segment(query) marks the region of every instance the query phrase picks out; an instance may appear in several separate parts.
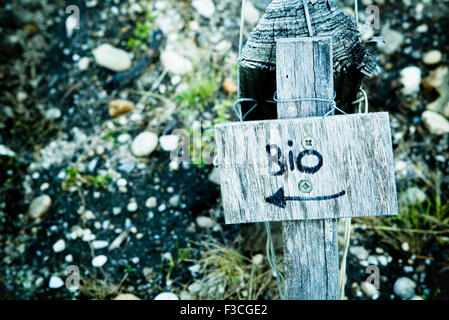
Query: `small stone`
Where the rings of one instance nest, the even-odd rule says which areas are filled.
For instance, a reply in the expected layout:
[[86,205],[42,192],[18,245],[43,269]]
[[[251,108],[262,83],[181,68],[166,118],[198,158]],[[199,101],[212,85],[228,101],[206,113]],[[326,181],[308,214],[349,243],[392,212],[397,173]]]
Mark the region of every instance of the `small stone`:
[[178,207],[180,203],[180,195],[175,195],[171,197],[168,202],[171,207]]
[[190,272],[194,274],[198,273],[201,269],[201,265],[200,264],[197,264],[193,265],[189,267],[188,268]]
[[439,95],[439,97],[427,105],[425,109],[439,113],[443,115],[447,118],[449,118],[449,66],[440,66],[431,72],[430,75],[423,79],[422,86],[423,84],[423,88],[429,92],[429,94],[434,94],[435,90]]
[[401,246],[402,250],[408,252],[410,249],[410,247],[408,243],[407,242],[403,242]]
[[79,29],[80,28],[79,17],[78,18],[75,14],[71,14],[73,15],[68,16],[65,21],[66,33],[67,38],[71,38],[75,29]]
[[363,247],[359,246],[353,246],[349,248],[349,252],[360,260],[365,260],[368,258],[369,254],[367,250]]
[[435,112],[431,111],[424,111],[421,117],[422,119],[424,124],[431,134],[438,135],[443,135],[449,133],[449,121],[442,116]]
[[114,300],[142,300],[133,294],[127,293],[122,293],[124,294],[120,294],[113,299]]
[[64,251],[66,246],[65,241],[62,239],[59,240],[55,243],[54,243],[53,247],[53,251],[57,253]]
[[129,54],[125,51],[121,49],[116,48],[108,44],[103,44],[93,50],[93,53],[96,63],[105,68],[118,72],[125,71],[131,67],[131,59]]
[[4,145],[0,145],[0,156],[16,157],[15,156],[15,152],[11,150],[11,149]]
[[170,152],[176,149],[178,145],[179,137],[175,135],[164,135],[159,138],[159,142],[163,150],[166,151]]
[[170,161],[169,165],[169,169],[173,171],[175,171],[179,169],[179,162],[177,161]]
[[393,289],[395,294],[404,300],[408,300],[415,296],[415,292],[416,284],[410,279],[406,277],[402,277],[398,279],[397,279],[395,283],[394,282],[394,287]]
[[377,259],[380,265],[385,266],[388,264],[388,259],[384,256],[378,256]]
[[220,185],[220,173],[218,169],[217,168],[213,168],[208,178],[209,180],[210,181],[218,185]]
[[49,288],[53,289],[57,289],[62,287],[63,285],[64,287],[64,281],[58,276],[54,275],[52,276],[51,277],[49,283]]
[[200,216],[196,218],[196,221],[199,227],[204,228],[209,228],[213,227],[215,223],[214,220],[208,217],[204,216]]
[[79,70],[83,71],[87,70],[90,64],[90,59],[86,57],[81,58],[78,62],[78,66]]
[[404,41],[404,36],[401,32],[391,29],[387,28],[387,29],[382,30],[381,35],[385,41],[385,44],[380,45],[380,50],[389,55],[394,53],[395,52],[400,48]]
[[93,249],[97,250],[105,248],[109,246],[109,242],[104,240],[96,240],[92,242],[92,245]]
[[157,198],[155,197],[151,197],[147,199],[145,203],[145,206],[150,209],[155,208],[157,205]]
[[229,93],[237,93],[237,91],[238,89],[236,84],[233,79],[228,77],[223,80],[222,86],[225,91]]
[[215,6],[213,1],[211,0],[193,0],[191,4],[194,9],[201,15],[207,18],[211,18],[214,15],[215,11]]
[[120,187],[125,187],[127,184],[127,180],[123,178],[121,178],[117,180],[117,186]]
[[198,292],[201,291],[201,287],[200,283],[196,282],[193,283],[188,286],[188,291],[193,294]]
[[155,300],[179,300],[179,299],[174,293],[168,292],[161,292],[163,293],[159,293],[154,299]]
[[130,212],[136,212],[138,210],[138,206],[136,202],[130,202],[127,206],[127,210]]
[[414,296],[409,300],[422,300],[424,299],[420,296],[416,295]]
[[151,132],[143,132],[134,138],[134,139],[131,145],[131,150],[134,155],[138,157],[142,157],[150,155],[156,148],[158,143],[158,139],[157,135]]
[[175,51],[164,51],[161,55],[161,60],[166,70],[174,74],[183,75],[191,71],[193,68],[192,62],[187,58],[183,56]]
[[103,255],[101,255],[94,257],[92,260],[92,266],[97,267],[102,267],[106,263],[108,258],[107,257]]
[[55,120],[61,117],[61,112],[59,108],[49,108],[45,113],[45,118],[48,120]]
[[367,297],[372,299],[375,300],[379,297],[379,292],[374,285],[368,282],[362,282],[360,287],[363,292]]
[[424,33],[428,32],[429,28],[427,24],[421,24],[423,25],[419,25],[416,29],[417,32],[420,33]]
[[259,21],[261,14],[261,12],[256,8],[254,6],[252,2],[253,1],[246,1],[244,9],[244,17],[245,21],[248,25],[252,26],[256,25]]
[[70,255],[65,256],[65,260],[68,264],[69,263],[73,262],[73,255],[69,254]]
[[34,199],[31,203],[28,210],[28,214],[31,218],[35,219],[39,219],[43,217],[44,215],[49,209],[52,203],[52,202],[51,198],[47,195],[43,195]]
[[17,94],[17,99],[19,102],[23,102],[24,101],[28,98],[28,94],[27,93],[23,91],[19,91]]
[[402,203],[412,205],[417,205],[426,201],[427,197],[425,193],[419,188],[415,187],[410,187],[402,194],[401,199]]
[[415,93],[419,92],[420,88],[421,76],[421,71],[418,67],[414,66],[410,66],[405,68],[400,71],[400,82],[402,83],[403,87],[400,91],[405,95],[411,95]]
[[257,254],[252,257],[252,263],[255,265],[260,265],[262,264],[264,259],[264,255],[262,254]]
[[109,115],[112,117],[116,117],[132,111],[136,108],[135,107],[134,103],[128,100],[120,99],[116,99],[109,102]]
[[438,50],[432,50],[428,52],[423,56],[423,62],[428,65],[434,65],[440,63],[442,59],[442,53]]

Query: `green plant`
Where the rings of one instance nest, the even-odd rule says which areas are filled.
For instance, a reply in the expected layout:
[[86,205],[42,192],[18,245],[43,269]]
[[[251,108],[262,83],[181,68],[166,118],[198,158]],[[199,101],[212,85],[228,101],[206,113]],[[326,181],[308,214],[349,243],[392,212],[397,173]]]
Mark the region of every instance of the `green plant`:
[[99,174],[95,176],[89,175],[87,175],[86,178],[90,185],[94,186],[94,188],[104,188],[108,184],[111,177],[109,174],[103,175]]
[[138,270],[131,265],[129,264],[126,266],[125,273],[133,273],[137,271]]
[[422,203],[412,204],[409,198],[407,203],[399,202],[399,214],[396,216],[379,219],[366,220],[376,231],[380,236],[382,240],[396,249],[400,250],[403,243],[408,243],[410,247],[410,252],[417,255],[425,255],[429,245],[435,241],[444,246],[449,245],[449,203],[443,204],[439,192],[428,198]]
[[171,253],[168,252],[162,256],[162,265],[161,270],[163,270],[165,272],[166,276],[166,281],[167,283],[171,282],[171,276],[174,269],[176,265]]
[[199,299],[256,299],[260,298],[269,299],[275,299],[279,297],[277,289],[275,277],[273,277],[272,272],[265,259],[256,262],[242,255],[238,249],[226,246],[221,244],[214,239],[207,239],[199,243],[192,243],[196,246],[194,254],[199,256],[199,260],[186,260],[201,265],[199,270],[201,291],[197,294]]
[[99,174],[95,176],[91,175],[81,175],[76,168],[70,167],[66,169],[66,176],[62,184],[63,186],[63,190],[67,190],[71,187],[79,187],[83,185],[89,186],[93,186],[95,188],[102,188],[106,187],[112,177],[108,174],[105,175]]
[[127,42],[127,46],[131,48],[141,49],[142,51],[148,50],[148,45],[150,40],[150,36],[153,30],[153,26],[154,18],[149,10],[147,13],[144,22],[137,22],[135,28],[133,32],[133,37],[129,38]]
[[188,88],[180,93],[177,98],[181,105],[183,109],[183,115],[187,115],[184,113],[189,113],[189,110],[192,109],[201,111],[205,111],[210,101],[211,103],[214,95],[218,90],[220,85],[219,82],[219,77],[215,74],[210,74],[205,76],[197,75],[192,79],[190,84]]
[[230,110],[231,110],[233,106],[233,102],[230,100],[224,100],[219,103],[215,105],[214,110],[215,111],[217,115],[216,119],[214,119],[214,124],[225,123],[223,122],[228,122],[231,118]]

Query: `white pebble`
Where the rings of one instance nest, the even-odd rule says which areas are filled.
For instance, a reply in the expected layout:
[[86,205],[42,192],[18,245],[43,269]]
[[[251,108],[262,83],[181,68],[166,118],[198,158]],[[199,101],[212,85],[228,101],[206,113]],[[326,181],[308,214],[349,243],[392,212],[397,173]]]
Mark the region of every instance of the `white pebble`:
[[138,264],[140,262],[140,258],[139,257],[135,257],[131,259],[131,262],[135,264]]
[[424,123],[424,124],[431,134],[438,135],[443,135],[449,133],[449,121],[439,114],[432,111],[424,111],[421,117]]
[[130,202],[127,206],[127,210],[130,212],[136,212],[138,208],[138,206],[136,202]]
[[264,259],[264,255],[261,254],[257,254],[252,257],[252,263],[256,265],[261,265]]
[[121,49],[116,48],[108,44],[103,44],[93,50],[93,54],[95,59],[95,62],[101,66],[114,71],[119,72],[127,70],[131,67],[131,59],[129,54],[125,51]]
[[196,218],[196,221],[199,227],[204,228],[209,228],[213,227],[215,223],[214,220],[208,217],[204,216],[200,216]]
[[359,246],[353,246],[349,248],[349,252],[360,260],[365,260],[367,259],[369,254],[367,250],[363,247]]
[[170,152],[171,151],[176,150],[176,149],[178,145],[178,140],[179,140],[178,136],[174,135],[164,135],[159,138],[159,142],[163,150],[166,151]]
[[187,58],[183,56],[175,51],[164,51],[161,55],[161,60],[165,68],[168,71],[174,74],[182,75],[188,73],[193,69],[193,65],[191,61]]
[[419,92],[420,88],[421,78],[421,71],[418,67],[414,66],[410,66],[401,70],[400,75],[400,82],[401,82],[403,86],[402,90],[401,90],[404,95],[411,95],[415,93]]
[[109,242],[104,240],[96,240],[92,242],[92,247],[97,250],[105,248],[109,246]]
[[120,187],[125,187],[127,184],[127,180],[123,178],[120,178],[117,182],[117,186]]
[[438,50],[432,50],[428,52],[423,56],[423,62],[428,65],[434,65],[440,63],[442,59],[442,53]]
[[66,246],[65,243],[66,242],[62,239],[58,240],[55,244],[54,242],[53,248],[53,251],[57,253],[64,251]]
[[374,285],[368,282],[364,282],[361,284],[361,288],[363,292],[367,297],[372,299],[375,300],[379,297],[379,292]]
[[402,243],[401,247],[403,251],[407,251],[405,252],[409,251],[410,248],[408,243],[407,242],[403,242],[405,243]]
[[156,207],[157,205],[157,198],[155,197],[151,197],[147,199],[145,203],[145,206],[150,209]]
[[157,135],[151,132],[143,132],[136,136],[131,145],[131,150],[134,155],[138,157],[142,157],[150,155],[155,149],[156,148],[158,143],[158,139]]
[[207,18],[211,18],[214,15],[215,11],[215,6],[213,1],[211,0],[193,0],[191,4],[194,9],[201,15]]
[[416,285],[412,280],[406,277],[402,277],[398,279],[397,279],[394,285],[393,289],[395,294],[401,298],[405,300],[409,300],[410,299],[415,295],[415,291]]
[[88,69],[90,63],[90,59],[86,57],[81,58],[78,62],[78,66],[79,70],[84,71]]
[[103,255],[101,255],[94,257],[92,260],[92,266],[97,267],[102,267],[107,261],[107,257]]
[[49,288],[53,289],[57,289],[62,287],[64,285],[64,281],[58,276],[54,276],[56,275],[52,276],[51,277],[49,283]]
[[171,197],[168,202],[171,207],[177,207],[179,205],[180,201],[180,197],[179,195],[175,195]]
[[156,300],[179,300],[179,299],[174,293],[168,292],[163,292],[159,294],[153,299]]

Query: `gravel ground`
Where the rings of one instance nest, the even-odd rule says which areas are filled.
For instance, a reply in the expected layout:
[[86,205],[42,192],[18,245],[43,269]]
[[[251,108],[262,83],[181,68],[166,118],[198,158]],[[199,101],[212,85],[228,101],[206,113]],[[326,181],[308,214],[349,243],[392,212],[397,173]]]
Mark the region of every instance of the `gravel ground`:
[[[117,1],[70,1],[80,9],[80,25],[78,29],[69,24],[66,1],[13,1],[0,7],[0,146],[0,299],[110,299],[127,292],[142,299],[153,299],[160,294],[170,292],[181,298],[241,298],[256,297],[243,290],[226,296],[222,291],[230,291],[231,285],[208,295],[207,268],[202,259],[210,253],[204,244],[215,241],[225,248],[240,248],[239,227],[224,225],[219,189],[212,166],[199,163],[180,164],[171,160],[172,139],[166,137],[179,127],[191,133],[199,122],[204,132],[218,122],[237,120],[231,108],[236,96],[236,63],[238,48],[240,3],[235,1]],[[383,36],[387,43],[378,48],[382,75],[363,84],[369,95],[370,111],[390,111],[400,201],[434,211],[437,203],[446,204],[449,190],[449,89],[447,19],[449,1],[411,1],[363,0],[362,8],[375,3],[380,9],[380,30],[370,30],[364,37]],[[346,293],[349,299],[449,299],[448,210],[427,220],[422,224],[404,225],[412,211],[404,209],[407,213],[401,221],[356,219],[348,260]],[[248,1],[244,37],[248,36],[268,1]],[[81,289],[71,291],[64,286],[69,265],[78,266],[81,276]],[[367,265],[378,265],[381,276],[380,291],[365,284]],[[262,287],[256,298],[276,298],[275,281]],[[269,273],[266,263],[251,255],[243,263]],[[349,15],[354,1],[340,1]],[[402,232],[386,233],[385,228],[394,226]],[[425,229],[423,234],[403,230],[409,229]],[[364,22],[367,16],[361,9],[360,19]],[[114,56],[112,63],[105,56]]]

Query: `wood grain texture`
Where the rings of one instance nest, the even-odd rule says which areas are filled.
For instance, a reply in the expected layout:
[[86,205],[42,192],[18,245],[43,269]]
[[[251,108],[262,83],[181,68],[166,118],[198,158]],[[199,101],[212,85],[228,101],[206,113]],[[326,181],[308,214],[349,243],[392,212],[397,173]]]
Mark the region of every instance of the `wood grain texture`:
[[[302,220],[393,215],[397,213],[397,203],[389,118],[387,113],[358,114],[263,121],[250,121],[217,125],[215,129],[217,148],[217,163],[220,167],[222,196],[226,223],[241,223],[271,221]],[[322,156],[322,165],[316,173],[299,172],[297,164],[298,155],[305,150],[301,144],[304,137],[313,137],[316,151]],[[268,203],[265,199],[277,192],[282,187],[285,196],[322,197],[333,195],[345,191],[344,195],[337,198],[318,201],[287,201],[284,208]],[[301,193],[298,188],[298,183],[304,179],[310,180],[314,190],[307,194]],[[306,155],[300,160],[303,166],[314,167],[318,162],[318,156]],[[280,163],[284,168],[283,174],[274,176],[280,169],[277,159],[277,146],[281,149]],[[290,170],[289,155],[291,149],[294,160],[294,171]],[[266,148],[267,145],[271,145],[271,166]],[[293,142],[292,148],[288,144],[289,140]]]
[[[277,58],[276,62],[277,66],[277,97],[279,101],[277,104],[277,114],[279,119],[315,116],[321,116],[326,114],[330,110],[331,102],[326,102],[313,100],[297,101],[287,101],[302,98],[320,98],[333,100],[333,86],[332,51],[332,38],[328,37],[315,37],[311,38],[297,38],[279,39],[277,42]],[[288,100],[283,103],[282,100]]]
[[339,267],[337,233],[337,220],[334,219],[330,220],[298,221],[282,222],[283,229],[284,259],[285,289],[285,296],[287,300],[335,300],[339,298]]
[[[339,286],[338,269],[338,243],[336,238],[337,226],[337,219],[330,219],[326,220],[300,221],[282,221],[285,277],[285,299],[314,300],[337,300]],[[322,98],[332,100],[333,80],[332,42],[331,38],[316,38],[288,39],[278,39],[277,44],[277,70],[278,96],[280,100],[292,99],[292,102],[278,102],[278,118],[297,118],[327,114],[332,106],[327,102],[311,101],[293,101],[297,98]]]
[[[369,78],[381,71],[376,62],[375,56],[360,42],[360,35],[354,19],[346,15],[338,6],[336,0],[318,0],[314,3],[309,5],[309,9],[314,37],[333,37],[333,57],[334,65],[336,73],[345,72],[352,67],[354,67]],[[303,0],[273,0],[255,28],[251,32],[239,58],[239,64],[245,67],[274,69],[276,65],[277,54],[276,47],[276,40],[283,38],[309,37],[303,4]]]
[[[339,268],[337,230],[337,219],[322,220],[282,221],[285,277],[285,299],[314,300],[338,300],[339,279],[338,274]],[[279,99],[312,98],[319,98],[332,99],[333,79],[332,42],[331,38],[316,38],[288,39],[278,39],[277,44],[277,71],[278,95]],[[328,102],[311,101],[285,102],[278,103],[278,117],[282,119],[291,117],[298,118],[327,114],[331,106]]]

